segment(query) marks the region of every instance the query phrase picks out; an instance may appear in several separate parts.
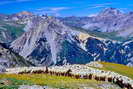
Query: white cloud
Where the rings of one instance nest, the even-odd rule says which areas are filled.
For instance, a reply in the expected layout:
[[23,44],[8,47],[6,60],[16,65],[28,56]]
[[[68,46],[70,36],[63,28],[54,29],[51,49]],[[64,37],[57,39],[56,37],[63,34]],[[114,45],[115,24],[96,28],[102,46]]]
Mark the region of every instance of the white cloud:
[[35,11],[36,14],[46,14],[46,13],[50,15],[56,16],[60,16],[60,11],[69,9],[71,8],[65,7],[43,7],[45,8],[40,8],[36,10]]
[[91,8],[101,8],[113,5],[114,4],[116,3],[111,3],[110,2],[106,3],[96,4],[89,6],[89,10]]
[[9,0],[4,0],[6,1],[2,1],[1,0],[0,5],[4,5],[12,3],[17,3],[22,2],[33,1],[31,0],[11,0],[13,1]]
[[89,14],[88,17],[92,17],[97,16],[97,13],[93,14]]
[[51,8],[52,11],[59,11],[69,9],[68,7],[54,7],[56,8]]
[[129,11],[129,8],[119,8],[120,11],[124,13],[127,11]]
[[40,8],[36,10],[38,11],[59,11],[69,9],[68,7],[43,7],[45,8]]

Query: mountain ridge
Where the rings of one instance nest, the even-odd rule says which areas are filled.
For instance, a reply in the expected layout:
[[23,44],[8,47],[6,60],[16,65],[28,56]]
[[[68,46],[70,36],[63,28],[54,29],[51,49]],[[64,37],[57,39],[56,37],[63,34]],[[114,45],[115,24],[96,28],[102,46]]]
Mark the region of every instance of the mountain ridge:
[[[23,20],[15,20],[15,22],[22,23],[20,24],[26,25],[23,30],[24,32],[22,35],[12,42],[10,47],[11,47],[13,51],[14,51],[37,66],[45,66],[56,65],[71,64],[83,64],[87,63],[91,61],[104,61],[117,63],[126,65],[131,66],[133,65],[132,55],[132,38],[129,40],[124,40],[127,38],[117,37],[119,30],[116,34],[116,32],[109,33],[111,32],[102,32],[95,29],[91,30],[91,31],[87,29],[80,29],[81,27],[89,22],[98,20],[96,21],[101,21],[100,23],[104,24],[102,23],[109,24],[104,22],[109,20],[113,18],[117,19],[113,21],[115,22],[118,18],[123,18],[123,14],[125,17],[125,14],[114,8],[108,8],[104,10],[98,15],[101,15],[98,19],[97,16],[91,17],[66,17],[65,19],[61,18],[44,15],[42,16],[33,15],[29,17],[29,16],[23,17],[22,15]],[[129,13],[129,18],[124,19],[126,20],[131,18],[133,13]],[[130,29],[125,29],[127,30],[122,30],[121,33],[123,31],[128,32],[126,31]],[[24,22],[24,17],[26,19]],[[79,24],[77,28],[77,23]],[[107,26],[107,28],[109,28],[110,29],[111,28]],[[120,41],[118,40],[123,40],[124,41]],[[111,23],[113,22],[108,22]],[[132,36],[132,31],[131,34]]]
[[[119,10],[120,9],[112,8],[106,8],[104,9],[96,15],[95,16],[87,17],[73,17],[75,18],[65,17],[59,18],[63,23],[69,26],[81,28],[87,29],[85,30],[90,31],[99,31],[104,33],[105,32],[116,32],[116,36],[120,36],[125,38],[132,37],[132,29],[131,31],[133,24],[132,20],[133,15],[132,12],[129,12],[125,13]],[[126,29],[127,33],[125,34],[124,35]]]
[[120,42],[115,41],[107,39],[96,37],[89,35],[89,33],[84,33],[78,30],[74,29],[71,28],[63,24],[62,22],[55,18],[51,17],[41,18],[43,17],[34,17],[32,21],[34,21],[29,25],[31,25],[25,33],[20,37],[12,43],[10,47],[14,49],[13,50],[18,52],[20,55],[29,60],[33,62],[34,61],[38,61],[33,63],[40,65],[47,65],[47,66],[55,64],[60,65],[61,65],[64,63],[76,64],[75,63],[81,64],[83,63],[84,64],[91,61],[104,61],[111,62],[128,65],[132,66],[132,56],[131,52],[132,48],[132,41]]

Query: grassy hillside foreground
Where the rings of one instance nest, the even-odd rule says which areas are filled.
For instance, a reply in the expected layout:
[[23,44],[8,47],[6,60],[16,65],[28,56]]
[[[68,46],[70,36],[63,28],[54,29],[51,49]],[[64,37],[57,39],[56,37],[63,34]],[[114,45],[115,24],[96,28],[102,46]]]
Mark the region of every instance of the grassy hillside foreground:
[[[37,85],[48,86],[61,89],[83,89],[83,87],[85,87],[97,89],[103,89],[99,87],[100,85],[105,84],[110,84],[106,82],[99,82],[94,80],[82,79],[76,79],[68,77],[56,76],[52,76],[44,74],[26,74],[22,75],[8,74],[1,74],[0,77],[1,81],[0,82],[4,81],[1,79],[5,79],[9,81],[8,82],[7,85],[2,85],[1,83],[0,88],[1,89],[16,89],[20,86],[18,85],[31,85],[35,84]],[[111,84],[111,85],[116,86],[116,85]],[[120,89],[118,88],[120,87],[116,88],[116,89]],[[112,89],[114,88],[109,88]]]
[[[68,77],[58,76],[43,74],[24,74],[22,75],[18,74],[20,75],[12,74],[0,74],[0,89],[16,89],[20,86],[18,85],[37,85],[48,86],[61,89],[84,89],[84,87],[96,89],[103,89],[99,86],[101,86],[105,84],[110,84],[114,86],[108,89],[114,89],[115,86],[115,89],[120,89],[119,87],[115,85],[110,83],[97,81],[95,80],[81,79],[77,79]],[[113,71],[123,75],[125,75],[133,79],[133,71],[132,73],[133,68],[118,64],[108,63],[102,62],[98,62],[101,63],[103,66],[103,68],[101,68],[102,70]]]

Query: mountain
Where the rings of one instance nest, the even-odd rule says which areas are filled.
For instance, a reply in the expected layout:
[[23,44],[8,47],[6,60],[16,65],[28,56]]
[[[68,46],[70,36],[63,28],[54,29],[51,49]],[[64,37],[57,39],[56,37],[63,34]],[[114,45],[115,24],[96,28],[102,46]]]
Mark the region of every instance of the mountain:
[[25,11],[19,13],[8,15],[4,14],[0,14],[0,42],[10,43],[11,42],[23,34],[25,30],[24,29],[25,25],[29,22],[27,21],[31,21],[30,20],[33,15],[32,13]]
[[131,12],[127,13],[123,13],[120,11],[114,8],[108,8],[104,10],[97,15],[97,16],[91,18],[93,18],[92,21],[89,21],[88,24],[84,25],[83,28],[93,30],[97,30],[103,32],[116,32],[117,34],[117,36],[128,37],[133,35],[131,35],[132,33],[133,23],[132,19],[133,21],[133,14]]
[[[133,20],[133,14],[132,12],[126,13],[124,13],[119,10],[115,8],[106,8],[98,14],[94,16],[88,17],[78,17],[74,16],[68,17],[57,17],[57,19],[58,19],[65,25],[73,28],[80,29],[89,33],[93,33],[99,36],[99,37],[106,38],[114,40],[123,41],[123,40],[132,39],[132,33],[133,33],[132,29],[133,23],[132,18]],[[25,11],[22,11],[22,12],[14,14],[9,15],[1,14],[0,15],[0,33],[1,39],[0,41],[4,42],[8,39],[9,39],[8,42],[12,42],[14,40],[18,37],[22,35],[24,31],[26,31],[27,28],[24,28],[27,23],[31,22],[30,20],[35,16],[33,13]]]
[[19,13],[16,13],[16,15],[21,17],[24,16],[32,16],[34,14],[32,13],[27,11],[23,11]]
[[[132,36],[133,32],[132,29],[133,23],[132,18],[133,20],[133,14],[132,12],[126,13],[124,13],[115,8],[106,8],[98,14],[94,16],[88,17],[78,17],[74,16],[68,17],[57,17],[63,24],[72,28],[80,29],[89,33],[90,34],[91,32],[93,36],[94,35],[104,38],[107,38],[113,40],[124,41],[122,40],[132,39],[133,35]],[[0,37],[1,37],[0,41],[8,43],[11,42],[20,36],[25,32],[27,28],[24,28],[27,23],[31,22],[30,20],[35,16],[33,13],[26,11],[22,11],[22,12],[14,14],[9,15],[1,14],[0,15]],[[8,42],[7,41],[8,38]]]
[[72,16],[70,17],[57,17],[57,19],[59,19],[62,23],[63,21],[63,25],[64,24],[71,27],[79,27],[79,28],[87,24],[87,22],[91,20],[91,18],[89,17],[80,17]]
[[87,40],[83,40],[86,42],[85,47],[88,53],[91,53],[89,54],[93,55],[93,60],[96,61],[102,61],[115,63],[128,65],[131,66],[132,66],[133,62],[132,57],[133,59],[133,52],[132,54],[133,46],[132,48],[133,43],[132,39],[131,41],[121,42],[114,41],[105,39],[99,39],[92,37],[90,38],[85,39]]
[[21,36],[24,31],[23,28],[26,26],[23,24],[19,24],[13,21],[8,21],[0,20],[0,42],[9,43],[16,39],[17,37]]
[[94,16],[88,17],[74,17],[76,16],[69,17],[65,17],[59,18],[65,25],[77,28],[82,28],[86,30],[87,31],[95,31],[104,33],[108,33],[110,34],[115,33],[115,36],[120,37],[126,38],[131,37],[133,36],[132,33],[133,33],[132,28],[133,30],[133,14],[132,12],[124,13],[121,11],[115,8],[107,8],[103,10]]
[[2,66],[3,69],[3,67],[6,68],[14,67],[18,67],[22,66],[20,67],[25,66],[33,66],[32,63],[31,63],[23,58],[23,57],[20,56],[16,53],[10,50],[6,45],[7,44],[1,43],[0,44],[0,71]]
[[[66,60],[69,61],[71,63],[84,63],[86,62],[81,59],[89,58],[90,56],[89,54],[85,54],[85,52],[83,49],[79,48],[76,42],[76,37],[77,36],[73,37],[73,34],[77,34],[78,32],[73,30],[67,26],[66,26],[63,24],[58,20],[52,17],[48,17],[44,18],[40,17],[36,16],[38,17],[34,17],[30,23],[29,29],[27,26],[28,31],[26,32],[20,37],[16,40],[12,42],[11,47],[14,51],[19,53],[19,54],[25,58],[30,60],[34,63],[38,65],[39,64],[44,65],[48,65],[55,64],[58,62],[60,62],[66,58],[66,57],[70,59]],[[69,55],[69,50],[73,50],[71,52]],[[91,61],[89,60],[85,61],[87,62]],[[78,60],[82,60],[83,61],[78,61]]]
[[132,45],[133,41],[131,40],[123,42],[115,41],[103,38],[97,37],[83,31],[75,29],[76,28],[71,28],[65,25],[59,20],[53,17],[47,17],[34,16],[31,21],[26,25],[27,30],[24,34],[17,39],[11,43],[11,46],[12,50],[18,53],[26,59],[28,60],[37,66],[43,65],[47,66],[52,65],[60,65],[69,63],[72,64],[85,64],[91,61],[103,61],[117,63],[132,66],[133,62],[132,57],[133,59],[133,55],[132,51],[133,49]]

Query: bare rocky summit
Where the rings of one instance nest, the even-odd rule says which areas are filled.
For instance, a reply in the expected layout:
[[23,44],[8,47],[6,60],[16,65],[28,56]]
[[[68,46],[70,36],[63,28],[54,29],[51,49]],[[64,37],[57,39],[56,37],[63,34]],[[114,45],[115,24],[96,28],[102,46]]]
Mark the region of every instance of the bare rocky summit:
[[70,28],[64,25],[58,20],[53,17],[48,17],[44,18],[36,16],[37,17],[33,17],[31,21],[27,26],[26,28],[27,30],[27,32],[26,32],[20,37],[11,44],[11,49],[12,47],[14,51],[18,53],[25,58],[32,59],[38,59],[36,60],[31,60],[35,62],[35,63],[38,62],[38,64],[47,65],[56,64],[56,60],[59,50],[60,52],[62,42],[69,36],[66,35],[70,35],[72,34],[67,34],[70,30]]

